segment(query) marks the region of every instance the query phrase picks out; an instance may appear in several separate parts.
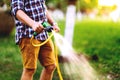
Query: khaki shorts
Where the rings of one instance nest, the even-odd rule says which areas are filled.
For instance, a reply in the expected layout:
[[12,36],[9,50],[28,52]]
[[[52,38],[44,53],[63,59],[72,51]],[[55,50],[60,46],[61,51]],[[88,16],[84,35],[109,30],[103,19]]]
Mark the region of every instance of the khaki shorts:
[[[32,69],[36,69],[37,67],[37,60],[39,60],[42,66],[45,66],[43,67],[53,64],[55,64],[55,59],[54,50],[54,46],[52,42],[52,40],[48,41],[47,43],[42,46],[38,47],[34,47],[31,43],[29,38],[23,38],[22,40],[21,38],[19,45],[22,56],[23,63],[23,67],[25,68]],[[32,41],[36,44],[40,44],[41,42],[37,40],[33,39]]]

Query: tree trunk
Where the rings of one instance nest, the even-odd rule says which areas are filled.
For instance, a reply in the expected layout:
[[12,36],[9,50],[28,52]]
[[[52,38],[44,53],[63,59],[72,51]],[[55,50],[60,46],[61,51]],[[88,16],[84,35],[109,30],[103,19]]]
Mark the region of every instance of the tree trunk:
[[68,0],[68,5],[72,5],[70,4],[75,5],[76,5],[77,0]]

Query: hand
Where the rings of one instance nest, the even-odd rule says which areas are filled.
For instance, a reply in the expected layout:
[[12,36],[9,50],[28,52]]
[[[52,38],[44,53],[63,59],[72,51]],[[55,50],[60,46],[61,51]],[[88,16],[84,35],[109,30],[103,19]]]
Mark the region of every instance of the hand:
[[44,28],[40,22],[34,22],[32,27],[35,32],[40,33],[44,30]]
[[60,32],[60,27],[59,29],[58,25],[53,25],[53,30],[55,30],[55,32]]

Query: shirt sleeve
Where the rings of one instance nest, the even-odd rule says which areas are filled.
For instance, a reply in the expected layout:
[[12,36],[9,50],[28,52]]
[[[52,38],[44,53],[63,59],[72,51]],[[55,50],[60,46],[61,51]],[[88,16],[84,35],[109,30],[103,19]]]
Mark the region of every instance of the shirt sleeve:
[[11,12],[15,18],[16,16],[16,12],[19,10],[23,10],[24,12],[24,0],[11,0]]

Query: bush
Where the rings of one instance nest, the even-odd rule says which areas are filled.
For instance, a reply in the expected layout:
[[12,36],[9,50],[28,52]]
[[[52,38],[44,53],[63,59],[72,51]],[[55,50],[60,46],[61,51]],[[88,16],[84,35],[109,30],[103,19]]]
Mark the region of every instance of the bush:
[[6,12],[0,12],[0,36],[5,36],[9,35],[12,31],[14,27],[14,20],[12,16],[11,16],[9,11],[4,11]]

